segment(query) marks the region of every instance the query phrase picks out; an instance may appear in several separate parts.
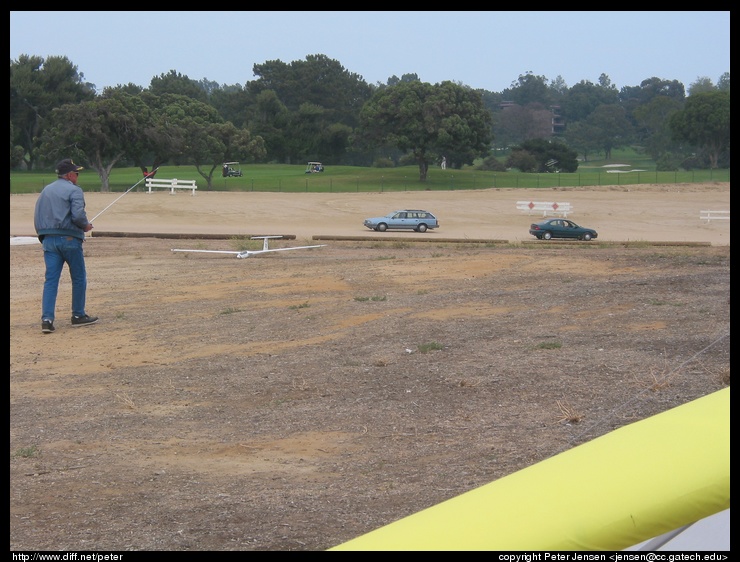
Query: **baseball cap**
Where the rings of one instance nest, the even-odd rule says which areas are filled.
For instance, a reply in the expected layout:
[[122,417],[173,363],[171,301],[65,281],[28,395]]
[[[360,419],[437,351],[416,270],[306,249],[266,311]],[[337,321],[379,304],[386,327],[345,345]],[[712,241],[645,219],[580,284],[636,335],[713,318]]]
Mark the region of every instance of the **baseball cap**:
[[64,159],[58,162],[56,166],[56,175],[61,176],[68,174],[66,173],[74,172],[78,172],[84,169],[83,167],[75,164],[72,159]]

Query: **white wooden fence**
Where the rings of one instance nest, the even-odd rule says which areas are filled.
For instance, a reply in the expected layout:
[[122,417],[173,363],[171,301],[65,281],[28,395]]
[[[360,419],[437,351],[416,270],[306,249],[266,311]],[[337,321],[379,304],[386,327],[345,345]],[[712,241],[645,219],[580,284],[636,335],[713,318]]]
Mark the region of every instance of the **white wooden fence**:
[[713,220],[730,220],[730,210],[701,210],[699,219],[709,222]]
[[187,189],[192,191],[192,195],[194,196],[197,188],[196,181],[192,180],[164,179],[146,178],[146,185],[148,189],[148,193],[152,193],[152,189],[161,188],[170,190],[170,194],[174,195],[176,189]]
[[569,212],[572,212],[572,205],[568,202],[552,202],[530,201],[517,201],[516,206],[518,210],[526,212],[531,215],[534,211],[539,214],[541,212],[542,216],[555,215],[561,215],[567,218]]

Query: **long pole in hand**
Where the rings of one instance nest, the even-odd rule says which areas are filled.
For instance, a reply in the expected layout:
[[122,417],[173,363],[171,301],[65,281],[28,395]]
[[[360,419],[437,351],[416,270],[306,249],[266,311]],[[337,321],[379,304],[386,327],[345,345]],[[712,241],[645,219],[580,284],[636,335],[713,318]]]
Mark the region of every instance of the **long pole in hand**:
[[[149,176],[144,176],[144,177],[137,182],[133,185],[120,196],[107,206],[99,213],[88,222],[92,223],[109,208],[129,192],[139,185],[143,181]],[[158,167],[148,174],[150,176],[154,174],[158,169]]]

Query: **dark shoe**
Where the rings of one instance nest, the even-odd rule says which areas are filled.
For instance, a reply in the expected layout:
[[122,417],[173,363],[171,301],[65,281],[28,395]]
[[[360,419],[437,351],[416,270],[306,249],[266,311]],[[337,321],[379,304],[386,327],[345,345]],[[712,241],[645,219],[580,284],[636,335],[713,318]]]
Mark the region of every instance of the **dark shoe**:
[[72,316],[71,321],[73,327],[76,327],[88,325],[96,323],[98,321],[98,317],[86,315],[82,316]]
[[55,328],[52,320],[44,320],[43,319],[41,328],[43,333],[53,333],[55,330]]

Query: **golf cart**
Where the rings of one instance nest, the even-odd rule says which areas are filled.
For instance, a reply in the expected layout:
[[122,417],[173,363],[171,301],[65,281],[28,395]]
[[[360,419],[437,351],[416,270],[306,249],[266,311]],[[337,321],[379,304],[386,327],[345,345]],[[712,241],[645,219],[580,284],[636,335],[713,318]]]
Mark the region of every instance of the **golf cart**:
[[238,162],[224,162],[222,169],[222,177],[242,177],[243,175]]
[[323,164],[320,162],[315,162],[311,161],[307,163],[307,167],[305,171],[305,173],[316,173],[323,172],[324,170]]

